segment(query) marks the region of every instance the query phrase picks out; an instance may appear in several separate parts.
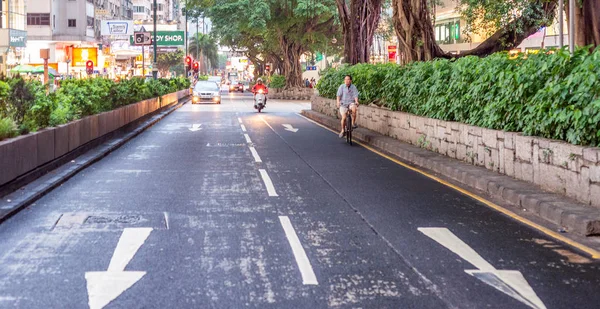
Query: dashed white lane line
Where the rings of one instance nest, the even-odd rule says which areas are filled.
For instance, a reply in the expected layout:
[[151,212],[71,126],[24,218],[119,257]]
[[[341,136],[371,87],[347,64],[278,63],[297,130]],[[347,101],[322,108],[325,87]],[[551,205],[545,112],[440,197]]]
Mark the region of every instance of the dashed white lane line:
[[245,126],[242,124],[241,125],[242,131],[245,132],[247,131]]
[[318,285],[318,282],[312,267],[304,249],[301,244],[299,239],[291,223],[290,219],[286,216],[279,216],[279,219],[292,249],[296,262],[301,273],[302,279],[304,285]]
[[238,120],[239,124],[242,124],[242,119],[238,117]]
[[251,146],[249,147],[252,154],[254,158],[255,162],[259,163],[262,162],[262,161],[255,148]]
[[259,169],[259,171],[261,175],[267,189],[269,196],[278,196],[271,180],[266,170],[264,169]]
[[244,134],[244,136],[246,140],[247,143],[251,144],[252,142],[248,134]]

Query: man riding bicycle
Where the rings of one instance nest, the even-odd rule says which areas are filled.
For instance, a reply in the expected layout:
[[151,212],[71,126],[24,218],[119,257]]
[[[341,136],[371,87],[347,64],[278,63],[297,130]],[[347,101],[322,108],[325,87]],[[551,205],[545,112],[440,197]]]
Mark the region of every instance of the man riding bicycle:
[[358,91],[356,87],[352,84],[352,78],[350,75],[346,75],[344,80],[344,84],[339,87],[337,93],[337,106],[339,110],[341,117],[341,122],[342,130],[339,135],[340,139],[344,137],[345,131],[346,114],[349,108],[352,113],[352,127],[357,128],[356,124],[357,114],[357,108],[359,104],[358,99]]

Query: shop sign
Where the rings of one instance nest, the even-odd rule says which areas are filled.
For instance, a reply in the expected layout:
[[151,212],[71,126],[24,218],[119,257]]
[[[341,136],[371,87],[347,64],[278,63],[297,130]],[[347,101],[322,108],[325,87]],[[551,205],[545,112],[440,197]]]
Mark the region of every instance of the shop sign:
[[27,32],[25,31],[10,29],[9,34],[9,46],[16,47],[26,47],[27,39]]
[[73,48],[72,53],[72,65],[75,66],[85,66],[85,65],[88,60],[92,60],[94,63],[94,65],[98,65],[98,52],[97,48]]
[[388,53],[389,61],[391,61],[395,62],[396,58],[397,50],[397,46],[395,45],[389,45],[388,48]]

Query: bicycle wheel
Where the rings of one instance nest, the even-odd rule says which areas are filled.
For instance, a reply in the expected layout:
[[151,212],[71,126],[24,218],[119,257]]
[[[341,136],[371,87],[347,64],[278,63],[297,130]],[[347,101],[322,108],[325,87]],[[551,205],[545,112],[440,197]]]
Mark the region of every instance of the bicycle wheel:
[[347,115],[346,124],[346,131],[347,143],[351,145],[352,145],[352,118],[350,114]]

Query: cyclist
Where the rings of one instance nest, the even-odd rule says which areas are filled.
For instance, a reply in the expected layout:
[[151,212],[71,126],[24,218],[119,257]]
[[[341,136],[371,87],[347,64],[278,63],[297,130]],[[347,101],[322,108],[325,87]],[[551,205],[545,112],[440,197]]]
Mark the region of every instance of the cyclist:
[[345,131],[344,132],[347,111],[350,109],[352,113],[352,124],[353,128],[357,128],[356,124],[357,114],[357,108],[359,104],[358,99],[358,91],[356,87],[352,82],[352,78],[351,75],[346,75],[344,80],[344,84],[340,85],[337,92],[337,106],[339,110],[341,117],[341,122],[342,130],[339,135],[340,139],[344,137]]

